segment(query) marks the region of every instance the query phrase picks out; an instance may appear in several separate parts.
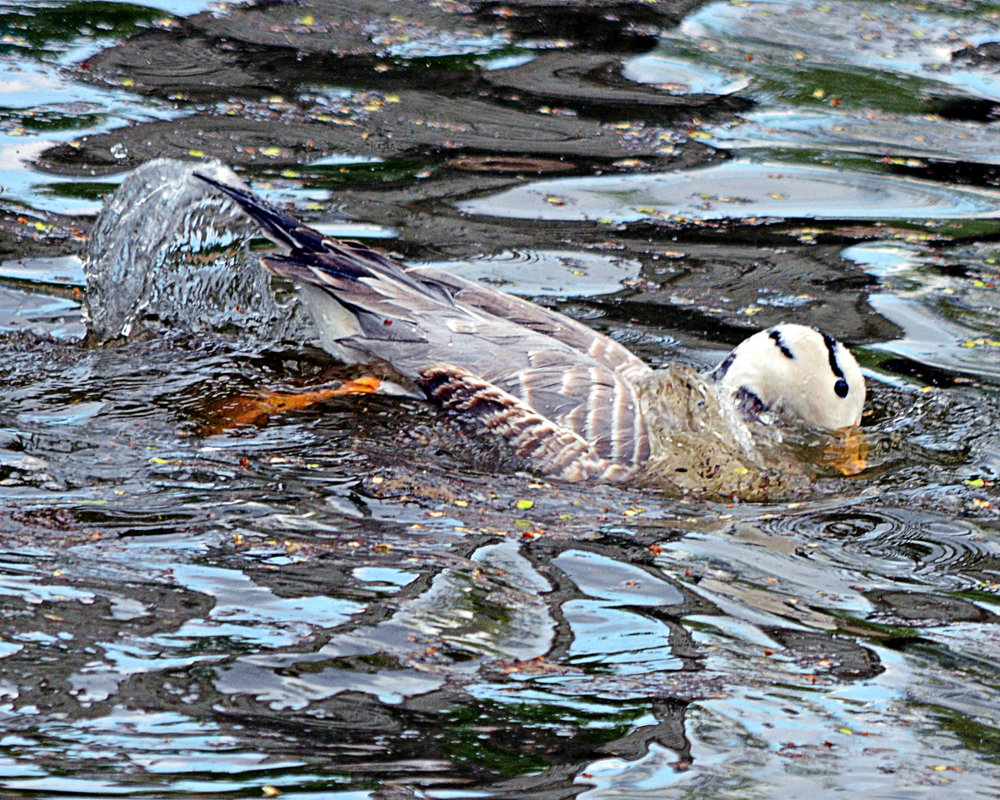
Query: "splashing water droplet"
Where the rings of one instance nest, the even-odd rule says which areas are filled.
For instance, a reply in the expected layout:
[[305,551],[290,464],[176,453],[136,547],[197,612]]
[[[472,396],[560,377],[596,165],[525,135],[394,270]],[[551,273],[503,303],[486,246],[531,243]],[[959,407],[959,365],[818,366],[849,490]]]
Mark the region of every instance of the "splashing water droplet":
[[246,245],[254,226],[239,209],[192,176],[195,171],[239,186],[240,180],[220,162],[189,163],[159,158],[138,167],[106,201],[92,233],[84,263],[87,286],[87,314],[90,342],[101,345],[120,338],[139,338],[210,330],[248,332],[265,339],[286,338],[294,326],[300,325],[295,297],[275,299],[269,275],[252,259],[247,258]]

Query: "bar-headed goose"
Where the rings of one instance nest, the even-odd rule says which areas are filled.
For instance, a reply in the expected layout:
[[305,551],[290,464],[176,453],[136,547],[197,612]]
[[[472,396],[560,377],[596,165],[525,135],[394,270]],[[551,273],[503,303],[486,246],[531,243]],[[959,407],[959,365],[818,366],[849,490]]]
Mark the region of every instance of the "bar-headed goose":
[[506,442],[533,472],[567,481],[628,481],[716,495],[763,497],[794,484],[803,476],[782,457],[773,459],[768,436],[762,447],[756,432],[761,420],[784,416],[830,430],[859,424],[865,397],[865,381],[855,359],[842,344],[813,328],[785,323],[755,334],[736,347],[712,372],[704,375],[682,366],[654,370],[615,341],[564,315],[431,267],[409,267],[360,243],[328,238],[245,190],[198,176],[233,199],[287,252],[263,256],[260,261],[270,272],[297,282],[316,322],[322,347],[347,361],[383,360],[432,401],[468,419]]

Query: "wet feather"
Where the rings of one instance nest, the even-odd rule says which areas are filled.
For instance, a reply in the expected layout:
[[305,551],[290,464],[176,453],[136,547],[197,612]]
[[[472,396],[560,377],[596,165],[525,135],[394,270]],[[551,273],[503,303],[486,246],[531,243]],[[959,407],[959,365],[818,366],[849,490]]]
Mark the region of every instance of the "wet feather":
[[[362,244],[326,238],[248,192],[203,178],[242,206],[288,254],[262,256],[264,267],[302,285],[319,328],[323,346],[339,357],[353,360],[382,359],[424,392],[427,398],[477,424],[509,445],[534,472],[564,480],[636,481],[684,492],[759,498],[800,485],[803,471],[772,446],[775,438],[764,435],[762,444],[750,426],[764,412],[785,407],[819,413],[819,425],[846,385],[861,380],[849,403],[830,412],[830,419],[849,418],[864,395],[863,379],[848,351],[834,339],[798,326],[779,326],[743,342],[708,376],[682,366],[655,371],[617,342],[559,313],[431,267],[410,268]],[[767,384],[774,361],[779,362],[781,386]],[[747,397],[755,398],[754,414],[741,413]],[[800,387],[794,382],[800,374],[809,380]]]

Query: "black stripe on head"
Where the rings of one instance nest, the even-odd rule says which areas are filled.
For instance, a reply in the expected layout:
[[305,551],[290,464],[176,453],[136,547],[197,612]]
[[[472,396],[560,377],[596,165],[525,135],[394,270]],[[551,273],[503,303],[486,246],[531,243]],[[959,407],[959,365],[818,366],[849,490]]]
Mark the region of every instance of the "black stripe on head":
[[838,397],[845,398],[849,393],[849,386],[845,378],[846,377],[837,360],[836,355],[837,342],[834,338],[823,332],[816,330],[822,337],[828,353],[829,364],[832,372],[838,379],[834,385],[834,390]]
[[769,410],[769,407],[762,401],[758,395],[745,386],[741,386],[735,393],[734,397],[737,408],[743,418],[748,421],[756,421],[761,415]]
[[725,358],[715,369],[711,374],[711,376],[715,381],[719,381],[723,380],[735,359],[736,355],[735,351],[731,351]]
[[769,330],[768,334],[780,351],[786,358],[794,360],[796,355],[789,349],[782,339],[780,331],[776,328]]

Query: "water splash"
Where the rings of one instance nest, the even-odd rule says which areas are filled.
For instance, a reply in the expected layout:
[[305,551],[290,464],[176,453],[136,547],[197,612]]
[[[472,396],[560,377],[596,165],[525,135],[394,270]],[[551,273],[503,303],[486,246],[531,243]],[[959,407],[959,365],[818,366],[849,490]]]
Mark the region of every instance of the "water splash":
[[90,341],[99,345],[121,338],[139,338],[209,330],[249,331],[266,340],[285,338],[296,323],[294,296],[276,297],[271,287],[271,278],[246,252],[246,244],[253,230],[252,223],[235,207],[192,176],[197,171],[227,182],[239,183],[237,176],[218,162],[189,163],[159,158],[136,169],[106,201],[90,239],[83,267],[87,282],[87,314]]

